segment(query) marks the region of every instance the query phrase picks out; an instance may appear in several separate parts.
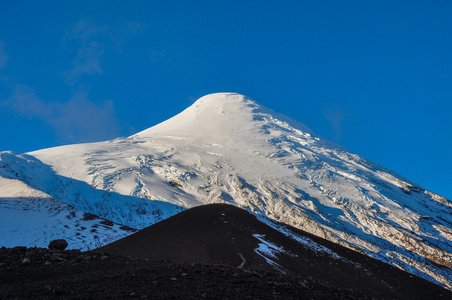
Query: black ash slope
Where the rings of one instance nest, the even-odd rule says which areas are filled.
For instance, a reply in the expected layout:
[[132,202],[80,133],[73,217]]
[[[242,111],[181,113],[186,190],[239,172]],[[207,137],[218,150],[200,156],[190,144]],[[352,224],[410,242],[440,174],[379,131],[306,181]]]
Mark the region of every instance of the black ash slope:
[[[329,287],[310,278],[303,279],[291,276],[286,276],[281,273],[240,269],[226,265],[194,264],[155,262],[122,256],[107,256],[100,254],[72,251],[51,251],[41,248],[30,248],[21,247],[9,249],[0,248],[0,299],[196,299],[279,299],[283,300],[298,299],[371,299],[365,295],[354,290]],[[29,263],[21,263],[26,257]]]
[[[233,206],[222,204],[211,204],[190,209],[95,251],[101,253],[118,254],[156,261],[167,261],[183,263],[223,264],[255,270],[278,270],[291,276],[302,278],[310,278],[328,286],[344,289],[350,289],[374,297],[383,298],[430,299],[451,295],[448,291],[427,281],[371,258],[287,226],[285,227],[302,237],[308,237],[320,245],[329,249],[341,258],[324,251],[305,246],[267,225],[246,211]],[[273,255],[264,254],[265,258],[256,251],[262,241],[258,237],[284,250]]]

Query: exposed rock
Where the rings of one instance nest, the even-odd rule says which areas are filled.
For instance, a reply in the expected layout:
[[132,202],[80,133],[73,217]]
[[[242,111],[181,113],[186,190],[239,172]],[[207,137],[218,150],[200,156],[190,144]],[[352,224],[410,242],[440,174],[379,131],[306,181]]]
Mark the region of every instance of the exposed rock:
[[62,239],[58,239],[50,242],[48,248],[54,250],[65,250],[67,248],[68,244],[66,240]]
[[29,259],[31,258],[27,257],[22,260],[22,264],[29,264],[31,260]]

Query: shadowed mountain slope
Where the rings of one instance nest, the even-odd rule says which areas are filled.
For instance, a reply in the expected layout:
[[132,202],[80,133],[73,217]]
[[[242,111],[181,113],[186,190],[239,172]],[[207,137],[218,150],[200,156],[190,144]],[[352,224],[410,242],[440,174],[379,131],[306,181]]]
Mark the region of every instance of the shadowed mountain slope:
[[367,295],[382,298],[429,299],[439,298],[452,293],[427,281],[374,259],[288,226],[271,222],[265,223],[246,211],[230,205],[222,204],[211,204],[190,209],[142,230],[134,234],[93,251],[99,253],[119,254],[144,259],[185,263],[226,264],[239,268],[261,270],[277,270],[282,273],[303,278],[311,278],[328,286],[345,289],[351,289]]

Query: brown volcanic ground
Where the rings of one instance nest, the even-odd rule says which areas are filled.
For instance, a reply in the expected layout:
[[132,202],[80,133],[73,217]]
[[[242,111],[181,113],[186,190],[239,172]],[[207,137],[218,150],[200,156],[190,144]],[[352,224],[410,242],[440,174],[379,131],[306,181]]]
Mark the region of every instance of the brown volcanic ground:
[[[28,248],[0,249],[0,299],[33,298],[97,299],[102,298],[119,299],[131,297],[170,299],[300,299],[304,298],[325,299],[369,299],[373,298],[396,299],[452,299],[451,292],[427,281],[363,255],[292,228],[285,226],[300,236],[307,237],[337,254],[340,258],[324,251],[315,250],[292,239],[258,220],[246,211],[229,205],[215,204],[193,208],[92,252],[66,251],[53,251],[45,249]],[[262,243],[255,235],[283,250],[272,255],[255,252]]]

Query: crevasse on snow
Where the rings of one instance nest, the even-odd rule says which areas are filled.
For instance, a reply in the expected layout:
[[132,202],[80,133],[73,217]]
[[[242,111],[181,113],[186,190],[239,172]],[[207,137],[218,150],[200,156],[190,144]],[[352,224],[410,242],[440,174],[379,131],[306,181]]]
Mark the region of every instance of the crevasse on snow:
[[26,154],[1,153],[0,176],[7,179],[20,181],[32,188],[78,209],[130,227],[143,228],[187,208],[208,203],[225,202],[245,208],[259,215],[285,223],[362,252],[448,287],[452,287],[452,202],[425,189],[403,177],[318,136],[302,124],[272,111],[242,95],[231,93],[219,93],[202,97],[183,112],[164,122],[132,136],[99,143],[82,144],[46,149]]

